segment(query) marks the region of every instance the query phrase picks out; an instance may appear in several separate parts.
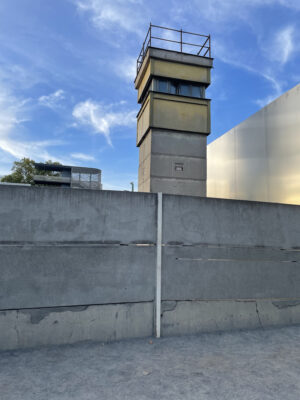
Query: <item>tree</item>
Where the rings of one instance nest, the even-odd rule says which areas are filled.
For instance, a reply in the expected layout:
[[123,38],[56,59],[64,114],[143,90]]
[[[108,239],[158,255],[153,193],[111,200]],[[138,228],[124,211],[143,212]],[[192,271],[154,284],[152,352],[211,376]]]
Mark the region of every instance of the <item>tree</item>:
[[[24,158],[19,161],[14,161],[12,168],[12,173],[1,178],[1,182],[17,183],[21,183],[34,184],[33,175],[41,175],[56,176],[60,174],[50,171],[42,171],[35,168],[35,161],[28,158]],[[49,160],[45,162],[48,164],[53,164],[60,165],[60,162],[53,162]]]

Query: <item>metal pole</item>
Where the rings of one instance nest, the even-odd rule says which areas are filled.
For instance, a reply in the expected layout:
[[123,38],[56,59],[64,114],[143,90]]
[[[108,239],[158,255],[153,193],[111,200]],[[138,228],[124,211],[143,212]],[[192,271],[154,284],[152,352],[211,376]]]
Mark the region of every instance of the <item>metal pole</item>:
[[157,248],[156,271],[156,289],[155,310],[155,336],[160,339],[161,333],[161,278],[162,256],[162,194],[160,191],[157,195],[158,202],[157,209]]
[[182,53],[182,28],[180,31],[180,47]]

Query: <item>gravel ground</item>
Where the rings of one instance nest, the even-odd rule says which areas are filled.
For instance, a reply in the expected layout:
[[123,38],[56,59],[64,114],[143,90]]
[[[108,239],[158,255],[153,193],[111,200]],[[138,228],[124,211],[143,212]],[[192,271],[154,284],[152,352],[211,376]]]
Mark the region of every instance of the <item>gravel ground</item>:
[[157,339],[140,339],[107,344],[95,343],[82,343],[74,345],[46,347],[33,350],[9,351],[0,353],[0,400],[7,400],[54,400],[135,399],[139,400],[150,399],[175,399],[254,400],[300,400],[300,326],[287,328],[213,334]]

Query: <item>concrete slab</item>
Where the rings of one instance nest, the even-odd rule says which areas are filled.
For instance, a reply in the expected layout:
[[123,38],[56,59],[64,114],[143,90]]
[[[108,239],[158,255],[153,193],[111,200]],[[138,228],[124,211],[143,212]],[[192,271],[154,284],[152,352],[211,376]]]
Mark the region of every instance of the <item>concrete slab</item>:
[[162,296],[163,300],[227,299],[300,298],[300,276],[299,272],[300,260],[300,251],[284,251],[277,248],[238,247],[228,246],[182,246],[164,246],[163,250],[162,289]]
[[0,350],[17,349],[35,347],[43,345],[48,345],[69,344],[89,340],[108,342],[124,339],[151,336],[153,333],[153,303],[149,302],[132,303],[66,307],[14,310],[0,311]]
[[294,300],[286,300],[265,299],[261,300],[215,300],[209,301],[162,301],[162,330],[163,336],[168,336],[192,334],[197,334],[207,332],[232,331],[242,329],[250,329],[286,326],[300,324],[300,299]]
[[83,243],[70,245],[40,245],[0,246],[0,269],[1,273],[0,286],[0,310],[66,306],[135,302],[142,301],[151,301],[154,297],[154,280],[155,248],[151,246],[88,245]]

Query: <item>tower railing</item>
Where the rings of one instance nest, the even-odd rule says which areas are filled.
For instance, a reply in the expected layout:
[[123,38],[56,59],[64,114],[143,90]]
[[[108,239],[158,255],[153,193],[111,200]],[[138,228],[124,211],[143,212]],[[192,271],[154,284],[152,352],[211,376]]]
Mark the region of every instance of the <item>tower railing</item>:
[[[139,72],[148,49],[148,47],[157,47],[165,49],[170,49],[172,46],[171,50],[183,53],[191,54],[202,57],[211,57],[211,39],[210,35],[206,35],[184,31],[181,28],[180,30],[154,25],[150,23],[150,25],[137,60],[137,73]],[[186,41],[186,37],[189,35],[195,36],[198,40],[201,39],[200,43],[191,43]],[[164,42],[165,46],[161,45],[156,45],[157,41]]]

